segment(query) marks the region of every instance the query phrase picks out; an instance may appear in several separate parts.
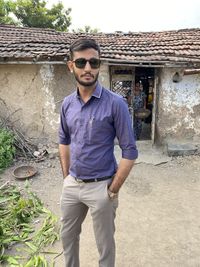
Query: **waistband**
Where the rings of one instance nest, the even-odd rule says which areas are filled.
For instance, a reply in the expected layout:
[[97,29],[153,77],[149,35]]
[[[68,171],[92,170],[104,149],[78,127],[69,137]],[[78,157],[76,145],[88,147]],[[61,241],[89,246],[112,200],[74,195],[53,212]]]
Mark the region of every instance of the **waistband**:
[[82,179],[75,177],[74,178],[77,182],[82,183],[86,183],[97,182],[107,180],[112,178],[114,176],[105,176],[107,177],[103,177],[91,179]]

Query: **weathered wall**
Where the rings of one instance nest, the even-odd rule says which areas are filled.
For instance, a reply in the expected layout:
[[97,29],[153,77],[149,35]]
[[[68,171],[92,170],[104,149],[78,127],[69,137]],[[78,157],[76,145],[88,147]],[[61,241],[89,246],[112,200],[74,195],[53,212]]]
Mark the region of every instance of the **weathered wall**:
[[104,64],[102,64],[100,70],[99,80],[102,85],[106,88],[110,89],[110,77],[109,66]]
[[[45,143],[53,141],[57,141],[57,133],[59,121],[59,114],[60,106],[64,97],[72,93],[75,87],[75,81],[71,73],[70,73],[65,65],[0,65],[0,115],[6,117],[10,113],[10,120],[15,121],[15,125],[21,129],[28,137],[35,139],[35,143],[41,142]],[[107,66],[102,66],[101,69],[100,82],[105,86],[109,87],[109,74]]]
[[[157,126],[157,137],[161,143],[166,143],[172,140],[179,142],[184,141],[195,142],[200,143],[200,74],[192,75],[187,75],[183,76],[183,70],[179,69],[171,68],[163,68],[159,74],[159,85],[158,89],[159,95],[158,101]],[[178,71],[180,73],[182,78],[180,82],[174,83],[172,80],[173,75]]]
[[[71,92],[72,84],[69,73],[64,65],[0,65],[0,100],[1,114],[4,116],[11,113],[10,118],[12,120],[16,120],[15,125],[21,128],[24,133],[31,138],[35,138],[36,144],[38,139],[45,141],[48,139],[57,140],[56,132],[58,127],[59,117],[56,107],[57,107],[56,102],[62,99],[63,97]],[[11,114],[17,110],[18,110],[15,114]]]
[[[59,121],[59,114],[60,106],[64,97],[72,93],[75,87],[75,81],[72,74],[70,73],[65,65],[19,65],[0,65],[0,115],[6,117],[10,114],[10,118],[27,136],[35,139],[35,143],[42,142],[57,141],[57,133]],[[172,77],[176,71],[183,73],[181,69],[163,68],[158,73],[159,78],[158,89],[158,102],[156,130],[157,138],[161,143],[165,143],[171,140],[176,140],[180,141],[185,140],[200,142],[200,74],[183,76],[181,81],[177,83],[172,82]],[[110,77],[108,65],[102,64],[99,79],[106,88],[110,88]]]

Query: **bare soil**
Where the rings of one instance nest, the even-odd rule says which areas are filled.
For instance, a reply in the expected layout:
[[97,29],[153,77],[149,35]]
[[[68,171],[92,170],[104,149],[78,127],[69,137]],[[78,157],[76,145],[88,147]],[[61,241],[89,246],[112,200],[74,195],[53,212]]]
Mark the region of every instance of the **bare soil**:
[[[184,158],[180,157],[167,161],[162,161],[158,164],[153,164],[150,158],[143,162],[139,160],[130,174],[120,192],[119,201],[119,207],[117,211],[116,224],[116,267],[194,267],[200,266],[200,252],[199,254],[200,243],[200,156],[188,156]],[[33,191],[39,196],[47,207],[60,218],[60,210],[59,203],[62,186],[62,176],[58,158],[53,159],[47,159],[39,163],[30,163],[38,168],[38,174],[29,180]],[[98,267],[98,254],[95,243],[90,214],[89,213],[82,227],[80,250],[80,257],[81,267]],[[0,184],[10,180],[20,186],[25,182],[17,180],[12,176],[12,172],[15,167],[24,163],[17,161],[15,165],[8,169],[1,175]],[[56,259],[56,267],[64,267],[63,254]],[[59,253],[63,250],[60,241],[54,245],[54,250]],[[117,159],[120,155],[117,151]],[[150,153],[149,157],[153,157]]]

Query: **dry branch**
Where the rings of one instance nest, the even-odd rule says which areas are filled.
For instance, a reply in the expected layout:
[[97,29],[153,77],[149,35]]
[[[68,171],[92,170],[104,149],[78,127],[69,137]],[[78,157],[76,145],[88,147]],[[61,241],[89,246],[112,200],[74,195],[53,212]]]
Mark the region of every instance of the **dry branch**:
[[23,156],[26,158],[34,158],[34,156],[33,154],[36,149],[35,145],[18,129],[17,128],[11,120],[12,115],[18,111],[17,109],[16,111],[15,111],[7,116],[8,117],[4,118],[1,115],[0,118],[0,128],[4,128],[8,130],[13,133],[14,137],[14,145],[16,148],[17,156]]

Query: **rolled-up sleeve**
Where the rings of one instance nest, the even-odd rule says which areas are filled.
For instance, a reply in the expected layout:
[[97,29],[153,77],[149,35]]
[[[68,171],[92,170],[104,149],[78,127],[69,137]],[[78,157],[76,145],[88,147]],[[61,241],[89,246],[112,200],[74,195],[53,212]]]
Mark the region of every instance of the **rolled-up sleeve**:
[[66,111],[66,107],[64,106],[66,106],[65,101],[64,101],[61,107],[60,117],[59,134],[59,144],[69,145],[71,142],[70,136],[69,134],[69,130],[67,124],[66,118],[65,115]]
[[131,120],[127,105],[124,101],[123,99],[119,98],[115,103],[115,105],[113,105],[114,117],[114,123],[116,131],[116,135],[118,139],[120,148],[121,148],[122,152],[122,158],[128,159],[131,160],[136,159],[138,156],[138,152],[135,141],[134,134],[131,124]]

